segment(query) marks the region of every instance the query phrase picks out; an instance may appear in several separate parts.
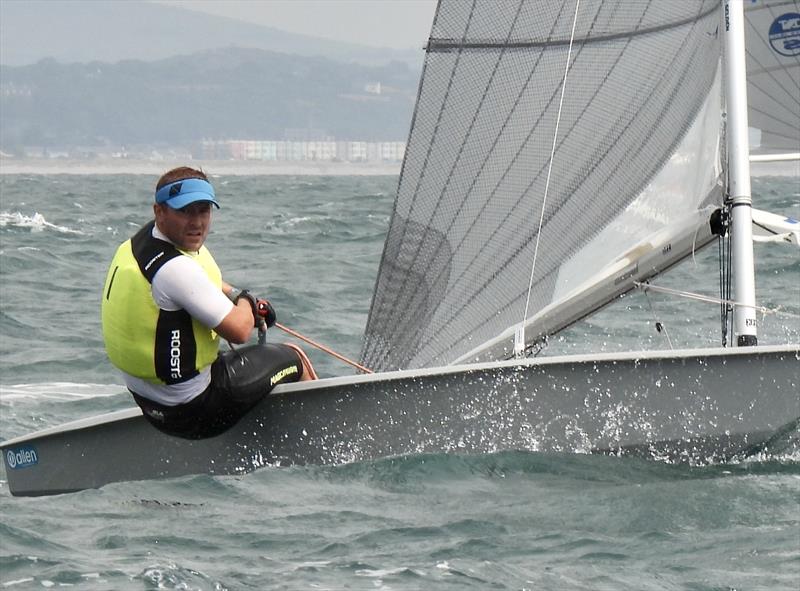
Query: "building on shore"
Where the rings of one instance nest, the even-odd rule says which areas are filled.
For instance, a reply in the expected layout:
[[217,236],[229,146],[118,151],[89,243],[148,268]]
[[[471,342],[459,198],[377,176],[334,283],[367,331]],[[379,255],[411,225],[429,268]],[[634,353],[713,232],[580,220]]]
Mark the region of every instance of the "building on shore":
[[193,158],[203,160],[238,160],[283,161],[293,162],[302,161],[386,162],[402,162],[405,152],[405,142],[394,141],[378,142],[354,141],[337,141],[331,138],[316,140],[203,140],[192,151]]

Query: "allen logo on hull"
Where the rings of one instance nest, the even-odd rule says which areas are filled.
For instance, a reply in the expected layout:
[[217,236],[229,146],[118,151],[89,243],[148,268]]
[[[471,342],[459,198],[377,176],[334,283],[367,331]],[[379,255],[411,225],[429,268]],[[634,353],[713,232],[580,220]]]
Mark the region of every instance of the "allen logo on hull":
[[7,450],[5,457],[8,468],[13,469],[19,469],[29,467],[38,464],[38,455],[35,449],[31,446],[21,447]]

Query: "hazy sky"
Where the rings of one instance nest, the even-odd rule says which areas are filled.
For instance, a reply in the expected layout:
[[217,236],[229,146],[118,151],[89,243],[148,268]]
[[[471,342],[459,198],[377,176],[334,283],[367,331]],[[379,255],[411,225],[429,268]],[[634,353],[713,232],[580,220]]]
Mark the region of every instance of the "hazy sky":
[[228,17],[302,34],[374,46],[406,49],[423,47],[427,41],[436,5],[436,0],[150,0],[156,2]]

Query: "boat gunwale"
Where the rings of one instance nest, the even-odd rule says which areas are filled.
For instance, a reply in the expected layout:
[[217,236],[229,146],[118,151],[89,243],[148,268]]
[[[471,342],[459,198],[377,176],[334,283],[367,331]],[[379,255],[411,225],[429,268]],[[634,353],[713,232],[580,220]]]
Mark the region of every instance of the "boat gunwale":
[[[364,375],[341,376],[310,381],[289,383],[277,386],[270,392],[269,397],[299,394],[306,391],[378,382],[388,383],[415,378],[445,376],[462,373],[466,374],[514,367],[529,368],[568,364],[610,363],[665,359],[672,360],[693,358],[724,357],[728,358],[741,356],[771,354],[793,354],[800,362],[800,342],[777,345],[761,345],[750,347],[733,347],[695,348],[671,350],[632,351],[595,354],[564,355],[477,363],[428,368],[389,371]],[[23,435],[0,442],[0,449],[5,449],[45,437],[56,435],[69,431],[80,430],[118,421],[135,419],[142,416],[141,410],[136,407],[83,418]]]

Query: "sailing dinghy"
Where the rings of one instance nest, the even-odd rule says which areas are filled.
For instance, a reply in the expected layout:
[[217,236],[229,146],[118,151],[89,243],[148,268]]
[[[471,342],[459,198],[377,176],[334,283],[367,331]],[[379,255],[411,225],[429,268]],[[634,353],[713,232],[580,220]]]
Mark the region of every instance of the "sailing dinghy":
[[[135,408],[75,422],[1,443],[9,486],[13,495],[44,495],[98,487],[112,482],[199,474],[242,474],[266,465],[332,464],[419,453],[487,453],[513,449],[541,452],[630,454],[694,464],[726,461],[763,450],[797,428],[800,417],[800,345],[758,346],[748,145],[757,145],[767,159],[800,153],[800,9],[796,0],[744,3],[740,0],[502,0],[440,0],[432,28],[407,150],[365,332],[361,362],[378,372],[279,386],[235,426],[217,437],[192,442],[156,432]],[[647,282],[714,240],[727,248],[733,262],[721,284],[733,286],[718,297],[727,315],[721,348],[550,357],[533,355],[554,335],[634,289],[656,289]],[[792,235],[794,220],[779,218],[781,228],[766,233]]]

